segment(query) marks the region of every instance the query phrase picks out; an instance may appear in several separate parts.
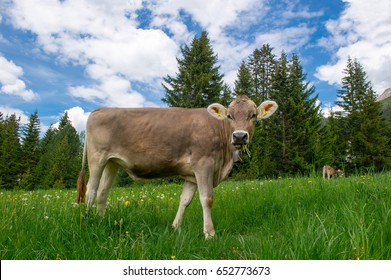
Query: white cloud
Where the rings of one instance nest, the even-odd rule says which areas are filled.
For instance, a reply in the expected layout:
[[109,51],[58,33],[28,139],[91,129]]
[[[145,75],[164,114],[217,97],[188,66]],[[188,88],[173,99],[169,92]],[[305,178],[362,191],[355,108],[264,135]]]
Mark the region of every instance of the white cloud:
[[88,117],[90,114],[90,112],[85,112],[82,108],[77,106],[78,107],[74,107],[67,110],[66,111],[68,114],[68,116],[72,124],[79,133],[85,130],[86,125]]
[[157,18],[153,24],[166,23],[168,19],[180,21],[180,11],[183,11],[191,16],[193,20],[210,33],[212,37],[218,36],[222,33],[224,28],[238,22],[239,15],[243,12],[253,10],[263,6],[263,1],[251,0],[244,0],[240,1],[234,0],[216,0],[212,1],[196,0],[192,1],[172,0],[168,0],[164,1],[151,1],[152,3],[148,6]]
[[222,0],[208,1],[207,5],[205,1],[199,0],[197,1],[179,1],[184,3],[184,9],[190,12],[195,20],[200,23],[203,27],[207,29],[213,39],[214,38],[219,37],[223,33],[225,28],[234,24],[238,22],[239,16],[242,13],[253,9],[257,6],[263,6],[263,1],[245,0],[240,1],[234,0]]
[[[76,64],[83,67],[88,75],[93,81],[88,85],[68,85],[69,94],[78,98],[111,106],[131,106],[135,107],[153,105],[139,92],[135,90],[134,82],[152,85],[152,90],[161,89],[160,83],[163,76],[174,74],[177,69],[176,58],[179,54],[179,46],[190,43],[195,34],[194,28],[187,25],[190,21],[208,32],[215,52],[218,55],[221,73],[225,73],[226,80],[231,86],[236,76],[236,72],[242,60],[247,58],[255,48],[261,47],[263,43],[268,43],[278,51],[282,49],[289,52],[302,47],[308,42],[314,30],[306,24],[287,28],[287,22],[293,18],[310,18],[320,16],[322,12],[312,12],[306,7],[288,2],[282,3],[283,9],[273,10],[273,4],[265,0],[219,0],[207,1],[203,0],[185,1],[180,0],[148,1],[137,0],[127,1],[119,0],[107,1],[85,0],[69,0],[65,1],[49,0],[36,1],[14,0],[7,9],[7,14],[14,27],[31,32],[36,35],[36,43],[44,52],[55,56],[58,62]],[[149,9],[151,14],[149,25],[141,27],[137,13],[138,9]],[[286,19],[279,22],[273,20],[273,30],[265,30],[263,22],[270,15]],[[259,30],[252,29],[259,25]]]
[[325,103],[321,108],[321,114],[322,114],[324,118],[328,118],[331,114],[333,112],[342,112],[344,111],[343,108],[337,105],[333,104],[329,102],[327,103]]
[[[137,29],[136,10],[142,7],[142,1],[124,1],[120,0],[112,1],[73,0],[63,1],[45,0],[37,2],[31,1],[15,0],[8,11],[14,26],[21,29],[29,30],[37,35],[37,42],[44,51],[57,56],[58,60],[65,63],[70,62],[83,66],[90,77],[95,80],[96,84],[90,88],[83,85],[74,85],[69,88],[72,95],[90,100],[98,101],[107,105],[113,105],[119,100],[125,100],[129,102],[128,106],[140,106],[143,102],[138,93],[130,92],[131,85],[129,81],[147,83],[161,86],[159,80],[168,73],[174,73],[176,68],[176,56],[179,50],[178,45],[161,30],[151,29]],[[120,85],[115,85],[112,81],[117,81]],[[116,91],[119,86],[120,91]]]
[[289,53],[304,47],[309,42],[311,34],[316,30],[305,25],[301,25],[296,27],[289,27],[281,28],[262,33],[258,33],[253,43],[243,42],[226,37],[223,37],[214,43],[214,48],[219,55],[219,57],[224,63],[221,68],[224,73],[225,71],[225,81],[232,87],[237,77],[237,73],[240,63],[250,55],[256,48],[260,48],[264,44],[269,44],[274,49],[273,52],[278,55],[284,50],[285,52]]
[[27,124],[29,119],[29,118],[22,110],[14,108],[7,106],[1,106],[0,104],[0,112],[4,114],[2,115],[6,117],[11,115],[14,114],[19,118],[20,116],[20,120],[21,124]]
[[232,86],[236,76],[236,72],[242,60],[246,58],[259,45],[248,43],[245,38],[234,38],[227,29],[241,30],[241,34],[247,30],[251,24],[261,21],[265,13],[268,8],[264,4],[265,1],[253,0],[235,1],[237,0],[216,0],[210,1],[198,0],[192,1],[170,0],[164,1],[153,1],[147,6],[152,12],[154,16],[151,26],[158,28],[168,28],[173,34],[174,40],[180,45],[186,43],[188,46],[195,34],[189,32],[183,22],[186,21],[184,14],[191,17],[191,20],[196,23],[204,30],[208,32],[214,51],[218,55],[221,73],[225,73],[225,81]]
[[[230,38],[225,32],[226,27],[237,24],[241,25],[250,24],[249,18],[255,19],[254,11],[264,10],[263,2],[252,0],[237,1],[233,0],[206,1],[201,0],[191,1],[182,1],[176,0],[143,2],[139,1],[126,2],[120,0],[108,2],[70,0],[62,2],[51,0],[45,0],[37,2],[15,0],[9,11],[13,25],[21,29],[29,30],[37,35],[37,42],[45,52],[56,55],[59,61],[76,63],[86,68],[86,72],[95,82],[93,86],[77,85],[69,86],[69,93],[73,96],[109,105],[143,106],[150,103],[140,94],[131,89],[133,82],[151,84],[156,88],[161,88],[160,83],[163,76],[175,73],[177,66],[176,58],[179,54],[179,46],[184,43],[188,44],[194,35],[188,29],[180,14],[183,10],[204,29],[208,31],[222,65],[221,71],[229,73],[236,71],[240,61],[251,53],[249,44]],[[153,20],[149,29],[139,29],[135,11],[144,6],[153,12]],[[172,33],[172,39],[162,31],[167,29]],[[120,84],[116,85],[112,81],[116,81]],[[250,16],[244,17],[244,13]]]
[[339,19],[327,21],[326,27],[330,33],[330,37],[324,38],[319,42],[321,46],[325,46],[327,50],[335,52],[333,61],[325,65],[318,67],[316,77],[331,84],[340,84],[343,75],[342,71],[346,66],[347,57],[357,58],[359,62],[363,64],[364,68],[367,73],[369,78],[378,94],[382,93],[385,89],[391,86],[391,71],[388,70],[391,63],[391,2],[388,0],[380,0],[375,3],[370,1],[350,0],[344,0],[348,4]]
[[315,76],[319,79],[325,81],[329,84],[331,85],[340,84],[343,75],[343,71],[346,67],[347,61],[347,57],[344,57],[344,59],[341,57],[336,63],[332,64],[323,65],[319,66],[316,70]]
[[35,93],[31,90],[26,88],[25,81],[21,80],[21,76],[23,76],[23,69],[11,61],[8,60],[2,56],[0,56],[0,93],[11,95],[19,96],[26,101],[31,101],[38,98],[38,94]]
[[270,32],[261,34],[256,37],[257,45],[261,45],[267,43],[274,47],[275,51],[278,53],[284,50],[284,51],[288,53],[301,48],[309,42],[311,34],[315,32],[315,28],[311,28],[306,25],[299,25],[301,26],[283,28],[275,30],[271,30]]
[[[215,0],[211,1],[197,0],[193,1],[168,0],[164,1],[155,1],[146,7],[152,10],[154,17],[151,26],[159,28],[166,27],[171,31],[179,44],[184,43],[188,44],[194,35],[189,32],[185,33],[186,26],[178,31],[171,27],[175,23],[182,24],[184,15],[188,15],[204,30],[208,31],[215,53],[218,54],[221,72],[225,73],[225,81],[232,86],[240,63],[250,55],[256,48],[260,48],[263,44],[268,43],[278,52],[285,51],[290,52],[301,48],[307,44],[315,30],[306,24],[301,24],[296,27],[289,26],[289,21],[293,18],[309,19],[323,15],[322,11],[311,12],[308,7],[301,5],[296,1],[292,4],[290,0],[282,3],[278,10],[275,10],[275,3],[268,3],[268,1],[250,0],[241,1],[231,0]],[[271,14],[274,19],[270,25],[262,22],[270,20]],[[269,28],[258,28],[261,26]],[[269,26],[273,26],[272,31]]]
[[[52,117],[58,120],[51,126],[58,129],[60,121],[58,119],[63,116],[65,112],[68,114],[68,117],[72,125],[76,130],[79,133],[83,131],[85,131],[87,121],[89,116],[91,112],[85,112],[83,108],[82,108],[78,106],[65,110],[63,113],[62,112],[60,117]],[[48,128],[47,126],[46,129]]]
[[147,101],[143,95],[133,90],[129,80],[119,75],[114,74],[110,69],[102,67],[98,65],[92,65],[86,69],[90,75],[100,81],[99,82],[88,87],[86,86],[80,86],[70,87],[68,90],[72,96],[81,98],[93,102],[101,102],[107,106],[118,107],[145,107],[155,105],[152,103]]

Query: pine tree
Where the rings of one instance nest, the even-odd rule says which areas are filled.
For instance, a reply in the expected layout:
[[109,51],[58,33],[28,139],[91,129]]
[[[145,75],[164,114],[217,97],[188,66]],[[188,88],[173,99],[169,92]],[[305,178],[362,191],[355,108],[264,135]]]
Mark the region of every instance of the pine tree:
[[316,166],[319,169],[325,165],[330,165],[334,167],[340,168],[344,168],[344,156],[343,156],[345,148],[343,140],[342,142],[343,132],[342,127],[343,127],[340,123],[340,119],[336,118],[336,113],[330,109],[330,115],[325,119],[325,123],[320,132],[319,139],[317,140],[316,159]]
[[64,128],[68,126],[72,126],[72,125],[69,119],[68,112],[65,112],[63,116],[60,120],[58,130],[60,131],[64,129]]
[[[252,88],[260,97],[258,103],[265,97],[276,101],[279,106],[278,111],[268,120],[257,125],[250,148],[251,159],[247,154],[241,155],[246,167],[235,166],[233,171],[236,176],[259,177],[263,176],[270,177],[285,174],[308,173],[317,161],[317,152],[320,148],[321,129],[321,120],[320,107],[317,103],[317,96],[314,88],[307,80],[299,59],[294,53],[290,61],[283,51],[280,58],[276,61],[269,45],[264,45],[261,51],[256,50],[250,58],[249,68],[252,75],[253,85],[258,85],[258,89]],[[242,64],[234,89],[243,88],[243,84],[247,85],[246,70]]]
[[[40,158],[36,168],[36,172],[39,179],[37,188],[42,187],[43,187],[43,181],[44,179],[47,175],[47,170],[49,170],[51,162],[50,163],[51,158],[51,154],[50,149],[54,138],[57,134],[58,133],[58,129],[54,128],[51,124],[42,139],[40,141],[39,146],[40,154]],[[48,189],[51,186],[47,186]]]
[[224,83],[223,85],[223,89],[221,98],[220,103],[225,106],[228,107],[229,105],[233,100],[233,94],[231,89],[228,84]]
[[2,182],[3,174],[2,176],[3,169],[2,164],[3,166],[3,159],[2,161],[3,155],[3,144],[5,136],[5,121],[3,117],[3,113],[1,111],[0,113],[0,187],[2,186]]
[[270,166],[263,166],[263,173],[277,176],[292,170],[292,160],[289,152],[289,148],[291,145],[291,136],[289,133],[290,126],[293,125],[294,120],[292,118],[294,114],[291,107],[294,104],[291,101],[289,80],[288,76],[289,72],[288,58],[285,52],[282,52],[280,57],[277,62],[275,68],[275,72],[272,83],[272,89],[270,93],[270,96],[272,100],[276,101],[279,107],[277,114],[278,114],[278,118],[274,118],[274,121],[270,125],[270,133],[267,134],[268,139],[272,141],[269,154],[266,160]]
[[29,123],[23,128],[22,143],[22,149],[25,160],[28,166],[33,166],[37,163],[39,156],[39,144],[40,140],[39,136],[40,132],[40,122],[38,116],[38,112],[36,111],[29,117]]
[[386,121],[382,115],[381,108],[381,104],[376,99],[376,97],[371,87],[369,87],[364,103],[365,104],[362,109],[362,115],[360,127],[356,134],[356,139],[353,140],[352,144],[352,148],[355,152],[354,164],[362,170],[363,169],[374,168],[375,171],[380,171],[391,166],[391,154],[390,143]]
[[317,103],[318,97],[315,93],[315,88],[306,80],[306,76],[303,71],[300,61],[297,55],[293,54],[290,62],[289,73],[289,78],[291,102],[292,102],[291,107],[294,112],[293,118],[295,119],[294,126],[290,126],[293,142],[291,149],[293,150],[291,157],[293,160],[296,169],[301,172],[308,172],[312,165],[312,164],[316,162],[316,155],[315,151],[316,147],[316,143],[320,135],[321,120],[320,107]]
[[1,130],[0,165],[0,188],[9,189],[16,188],[20,179],[21,171],[21,162],[22,156],[20,143],[19,138],[20,118],[17,118],[15,114],[13,114],[10,116],[5,118],[2,122]]
[[40,158],[40,140],[39,136],[40,132],[40,122],[38,116],[38,112],[36,111],[29,117],[29,123],[23,128],[23,132],[22,139],[23,140],[22,147],[23,158],[22,167],[23,171],[22,178],[20,182],[20,185],[22,188],[31,190],[37,187],[39,180],[37,172],[37,165]]
[[4,123],[5,121],[3,117],[3,113],[1,111],[0,114],[0,158],[2,158],[2,148],[1,150],[2,145],[5,135],[5,125]]
[[58,133],[58,129],[54,128],[51,124],[50,126],[47,130],[44,136],[41,140],[40,143],[40,147],[41,155],[46,152],[47,149],[49,144],[57,133]]
[[263,148],[260,149],[257,157],[261,159],[256,165],[260,166],[259,174],[269,176],[275,176],[285,174],[308,173],[316,160],[316,152],[321,123],[320,109],[316,102],[317,98],[314,87],[310,86],[297,55],[293,54],[291,60],[289,61],[286,54],[283,52],[275,65],[272,86],[269,91],[270,98],[276,101],[279,106],[278,112],[267,122],[261,132],[261,139],[263,139]]
[[58,130],[50,129],[46,134],[42,141],[42,147],[46,147],[39,164],[42,177],[41,185],[45,188],[50,188],[54,187],[59,188],[68,188],[74,186],[74,181],[77,176],[81,163],[81,142],[79,136],[69,120],[67,113],[61,118]]
[[223,89],[223,75],[219,74],[219,67],[215,66],[217,62],[217,55],[214,54],[207,32],[203,32],[199,39],[195,36],[189,48],[186,44],[181,50],[183,58],[177,58],[179,74],[175,77],[168,76],[162,79],[166,82],[162,84],[166,92],[165,96],[162,100],[170,106],[175,107],[184,107],[189,108],[206,107],[212,103],[221,101],[221,96]]
[[343,127],[345,144],[345,159],[350,171],[357,170],[365,171],[369,168],[373,168],[379,170],[390,166],[390,161],[391,151],[389,147],[387,124],[382,115],[380,102],[376,101],[376,97],[371,85],[362,66],[357,59],[352,60],[349,56],[347,66],[344,70],[344,76],[342,80],[342,88],[337,93],[339,100],[335,103],[340,106],[343,110],[338,116]]
[[258,104],[267,99],[270,99],[270,93],[272,86],[272,82],[276,61],[275,55],[273,53],[273,48],[271,48],[269,44],[264,44],[260,50],[256,48],[249,58],[248,67],[252,75],[253,85],[253,91],[254,95],[252,99]]
[[[266,99],[270,99],[270,93],[272,90],[272,80],[276,63],[275,56],[272,52],[272,48],[266,44],[260,49],[255,49],[253,53],[249,56],[248,61],[245,67],[241,65],[235,85],[238,84],[236,87],[246,88],[247,94],[242,90],[243,94],[247,95],[258,105]],[[273,140],[269,139],[270,127],[270,123],[276,120],[274,115],[271,118],[264,122],[257,122],[251,144],[249,148],[251,157],[247,154],[242,154],[242,158],[243,164],[234,166],[233,174],[236,176],[251,177],[255,177],[266,176],[273,173],[269,170],[276,169],[271,159],[273,157],[273,153],[270,148],[272,144]],[[250,78],[246,77],[249,72]]]
[[241,63],[237,76],[237,78],[234,83],[235,87],[234,88],[234,92],[235,96],[246,95],[251,98],[254,96],[252,90],[253,90],[253,86],[251,76],[251,74],[248,68],[244,62]]

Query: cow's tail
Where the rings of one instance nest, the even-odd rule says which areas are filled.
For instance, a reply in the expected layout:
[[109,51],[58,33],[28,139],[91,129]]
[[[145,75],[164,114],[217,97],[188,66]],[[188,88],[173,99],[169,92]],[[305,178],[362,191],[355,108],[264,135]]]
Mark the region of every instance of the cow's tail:
[[82,166],[77,182],[77,203],[80,203],[78,204],[85,202],[86,188],[85,168],[86,155],[86,151],[87,139],[85,139],[85,141],[83,149]]

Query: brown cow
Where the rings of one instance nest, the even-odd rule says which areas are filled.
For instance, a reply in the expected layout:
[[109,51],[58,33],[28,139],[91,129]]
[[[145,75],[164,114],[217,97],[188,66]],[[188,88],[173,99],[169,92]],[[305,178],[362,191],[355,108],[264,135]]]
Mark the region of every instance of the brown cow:
[[339,169],[337,169],[337,170],[332,167],[328,165],[324,165],[326,166],[323,166],[323,179],[330,179],[330,177],[337,176],[343,176],[343,171]]
[[[86,194],[87,200],[87,209],[91,208],[97,195],[97,212],[103,216],[105,211],[107,199],[110,187],[121,166],[132,178],[154,178],[175,175],[181,176],[185,181],[178,210],[172,226],[176,229],[180,226],[185,209],[189,205],[198,187],[201,204],[203,209],[204,233],[206,238],[214,237],[215,232],[211,216],[211,209],[213,201],[213,190],[228,174],[233,166],[234,154],[250,141],[257,120],[268,118],[275,112],[278,106],[274,101],[265,101],[258,107],[247,96],[240,96],[229,105],[228,109],[217,103],[212,104],[206,109],[162,108],[104,108],[94,111],[89,117],[87,124],[82,167],[78,182],[78,201],[83,202]],[[85,163],[86,153],[88,157],[89,172],[90,177],[86,188],[85,184]]]

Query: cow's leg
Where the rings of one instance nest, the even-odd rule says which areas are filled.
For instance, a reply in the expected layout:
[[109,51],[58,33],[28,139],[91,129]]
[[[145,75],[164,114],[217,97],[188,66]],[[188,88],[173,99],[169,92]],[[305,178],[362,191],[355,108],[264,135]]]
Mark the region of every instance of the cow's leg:
[[205,239],[209,239],[214,237],[215,231],[211,215],[211,210],[213,203],[213,177],[207,174],[205,175],[196,175],[197,183],[199,192],[200,200],[203,210],[204,231]]
[[107,202],[107,200],[110,188],[117,174],[119,169],[118,165],[110,161],[106,164],[100,182],[98,190],[97,199],[97,211],[99,215],[104,216],[105,211]]
[[180,227],[183,217],[185,210],[192,200],[194,196],[195,192],[197,188],[197,185],[191,182],[187,181],[186,181],[183,187],[182,193],[181,194],[179,207],[175,218],[173,222],[172,226],[174,229],[178,229]]
[[[90,164],[89,169],[89,179],[87,185],[87,190],[86,194],[87,202],[87,211],[89,211],[92,207],[94,203],[102,174],[104,167],[104,166],[97,164]],[[92,160],[88,162],[93,162]]]

